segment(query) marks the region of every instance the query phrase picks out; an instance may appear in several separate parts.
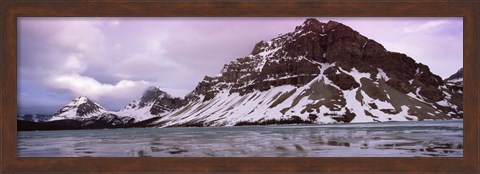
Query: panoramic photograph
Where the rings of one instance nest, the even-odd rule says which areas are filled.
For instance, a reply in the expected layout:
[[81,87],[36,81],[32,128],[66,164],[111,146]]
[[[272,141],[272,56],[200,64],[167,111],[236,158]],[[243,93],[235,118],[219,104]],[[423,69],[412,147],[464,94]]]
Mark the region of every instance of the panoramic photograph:
[[128,17],[121,18],[103,17],[18,17],[17,22],[17,100],[17,157],[463,157],[463,17],[201,17],[150,17],[146,18]]

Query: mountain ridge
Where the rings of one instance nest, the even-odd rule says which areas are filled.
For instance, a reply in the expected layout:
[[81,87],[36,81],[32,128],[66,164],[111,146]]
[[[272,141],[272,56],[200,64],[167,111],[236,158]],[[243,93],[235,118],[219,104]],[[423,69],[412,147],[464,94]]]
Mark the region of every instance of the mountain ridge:
[[362,35],[348,26],[334,21],[323,23],[313,18],[309,18],[302,25],[298,26],[291,32],[280,35],[268,41],[261,41],[256,44],[249,55],[233,60],[224,66],[218,75],[204,77],[193,90],[182,99],[172,97],[158,87],[149,87],[138,101],[134,101],[118,112],[107,111],[102,107],[93,107],[92,111],[83,110],[78,116],[91,116],[97,113],[97,120],[108,116],[109,120],[124,120],[124,122],[136,122],[144,120],[151,120],[145,125],[160,127],[191,126],[227,126],[272,123],[315,123],[320,124],[332,123],[400,121],[463,118],[463,93],[452,89],[439,76],[432,73],[428,67],[401,53],[388,51],[379,43]]
[[118,115],[125,116],[135,118],[135,122],[146,120],[158,116],[163,113],[170,112],[174,109],[178,107],[182,102],[181,98],[176,98],[163,91],[157,86],[153,86],[146,89],[139,101],[133,101],[125,107],[119,111],[114,113]]

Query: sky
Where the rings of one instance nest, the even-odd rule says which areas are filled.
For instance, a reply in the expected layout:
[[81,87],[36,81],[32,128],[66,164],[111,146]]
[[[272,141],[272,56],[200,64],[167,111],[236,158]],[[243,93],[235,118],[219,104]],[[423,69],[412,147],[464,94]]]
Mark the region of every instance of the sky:
[[[238,58],[247,56],[252,50],[255,44],[262,40],[269,40],[281,34],[292,32],[296,26],[300,25],[309,17],[272,17],[268,18],[218,17],[205,18],[201,17],[121,18],[109,18],[91,17],[85,18],[63,17],[20,17],[17,22],[18,46],[18,114],[52,114],[76,97],[85,96],[113,111],[119,110],[132,101],[140,98],[145,89],[151,86],[158,86],[173,96],[182,97],[193,90],[205,75],[212,76],[218,74],[225,64]],[[314,17],[321,22],[336,21],[349,26],[363,35],[380,43],[389,51],[404,53],[418,62],[428,65],[433,73],[445,79],[463,66],[463,19],[457,17],[441,18],[417,18],[393,17],[389,18],[369,17],[349,17],[345,18],[333,17]]]

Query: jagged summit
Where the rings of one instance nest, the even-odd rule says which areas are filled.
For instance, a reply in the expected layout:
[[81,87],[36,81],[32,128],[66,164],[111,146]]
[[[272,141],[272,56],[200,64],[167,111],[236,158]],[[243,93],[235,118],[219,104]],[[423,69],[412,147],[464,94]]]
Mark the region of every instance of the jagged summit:
[[143,94],[140,100],[139,106],[142,107],[146,106],[148,103],[152,102],[157,99],[165,97],[169,97],[170,98],[171,96],[165,92],[160,89],[160,87],[156,86],[151,86],[150,88],[149,86]]
[[341,23],[334,21],[330,20],[326,23],[321,22],[314,18],[308,18],[302,25],[298,26],[295,27],[294,34],[302,34],[311,32],[320,34],[324,35],[336,30],[352,30],[351,28]]
[[90,101],[92,101],[85,96],[79,96],[75,98],[65,106],[73,106],[78,105],[89,102]]
[[459,85],[463,86],[463,67],[459,69],[456,73],[445,79],[445,82],[449,84],[455,85]]
[[135,118],[136,122],[159,116],[172,110],[176,108],[182,103],[181,99],[173,97],[164,91],[163,91],[157,86],[151,86],[146,89],[139,101],[133,101],[126,106],[126,107],[122,109],[118,112],[116,114],[120,116],[125,116]]
[[298,26],[295,28],[295,32],[302,31],[308,31],[324,33],[325,31],[325,29],[326,23],[323,23],[314,18],[308,18],[302,25]]

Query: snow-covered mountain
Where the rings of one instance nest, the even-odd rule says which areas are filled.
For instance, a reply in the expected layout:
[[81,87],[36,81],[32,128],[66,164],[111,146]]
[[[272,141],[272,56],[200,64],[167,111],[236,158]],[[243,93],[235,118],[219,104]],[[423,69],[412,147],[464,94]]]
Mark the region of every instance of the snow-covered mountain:
[[460,68],[457,72],[446,79],[445,80],[446,83],[448,84],[460,86],[463,86],[463,68]]
[[463,94],[463,85],[464,87],[463,80],[463,68],[461,68],[454,74],[444,80],[444,81],[449,89],[454,93],[458,93]]
[[[148,126],[152,121],[156,121],[158,117],[171,112],[173,110],[181,105],[183,101],[179,98],[172,97],[158,87],[149,87],[144,93],[140,100],[131,102],[128,106],[117,112],[107,110],[102,106],[84,96],[77,97],[54,114],[47,120],[48,122],[63,121],[57,124],[61,124],[64,128],[69,128],[68,124],[72,124],[72,129],[87,128],[117,127],[140,126]],[[70,120],[76,120],[76,122],[68,121]],[[31,120],[23,120],[26,121],[33,121]]]
[[346,25],[332,21],[322,23],[315,19],[308,19],[301,25],[296,27],[293,32],[287,33],[268,41],[262,41],[256,44],[250,55],[235,60],[225,65],[219,74],[213,77],[205,76],[193,91],[185,97],[185,105],[168,114],[157,122],[159,127],[172,126],[217,126],[285,122],[304,122],[319,123],[397,121],[463,118],[463,101],[462,94],[448,89],[441,78],[431,72],[427,66],[416,62],[405,54],[388,51],[380,44],[360,34]]
[[96,116],[99,116],[106,113],[110,113],[104,107],[97,103],[92,101],[86,97],[84,96],[79,96],[66,105],[55,113],[53,115],[49,120],[50,121],[69,119],[76,120],[81,120],[89,118]]
[[155,87],[150,87],[145,91],[143,95],[139,101],[134,101],[129,104],[124,108],[114,114],[121,116],[125,116],[135,118],[135,122],[141,121],[162,115],[170,112],[176,108],[181,104],[182,100],[178,98],[175,98],[163,91],[157,86],[153,86]]

